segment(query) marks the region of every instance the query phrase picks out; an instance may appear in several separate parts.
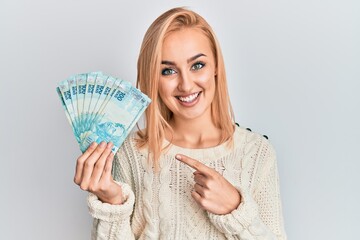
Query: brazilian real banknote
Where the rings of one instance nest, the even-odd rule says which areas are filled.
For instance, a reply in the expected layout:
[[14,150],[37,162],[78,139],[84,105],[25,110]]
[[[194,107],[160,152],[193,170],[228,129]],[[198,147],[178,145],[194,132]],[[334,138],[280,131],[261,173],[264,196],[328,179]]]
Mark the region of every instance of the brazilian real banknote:
[[56,90],[64,108],[66,117],[70,124],[81,151],[84,152],[92,142],[111,142],[115,145],[112,150],[115,153],[121,145],[152,100],[136,88],[132,86],[130,82],[106,75],[101,72],[91,72],[72,76],[60,83]]

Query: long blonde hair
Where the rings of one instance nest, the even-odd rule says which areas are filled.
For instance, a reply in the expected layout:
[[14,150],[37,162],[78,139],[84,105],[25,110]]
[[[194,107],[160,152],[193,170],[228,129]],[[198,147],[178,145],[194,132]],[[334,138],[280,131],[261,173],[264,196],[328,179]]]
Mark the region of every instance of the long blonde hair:
[[234,127],[234,117],[227,88],[226,76],[224,62],[220,47],[214,32],[208,23],[198,14],[190,10],[183,8],[174,8],[164,13],[155,20],[148,29],[144,37],[139,56],[137,66],[138,71],[137,80],[137,87],[153,100],[145,112],[146,117],[145,129],[138,132],[138,147],[147,147],[149,151],[149,155],[155,164],[158,162],[161,153],[166,127],[173,131],[168,123],[172,116],[171,112],[162,101],[158,94],[158,84],[160,76],[161,55],[163,42],[165,38],[169,33],[185,28],[195,28],[201,30],[204,34],[209,39],[215,59],[217,72],[215,81],[216,87],[214,98],[211,104],[211,112],[212,120],[216,126],[221,130],[221,143],[232,138]]

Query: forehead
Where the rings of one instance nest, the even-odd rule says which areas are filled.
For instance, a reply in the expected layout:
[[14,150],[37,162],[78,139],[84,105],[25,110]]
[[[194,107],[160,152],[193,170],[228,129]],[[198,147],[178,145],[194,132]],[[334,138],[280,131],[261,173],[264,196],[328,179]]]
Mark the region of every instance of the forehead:
[[162,59],[165,60],[187,59],[197,54],[202,53],[208,56],[213,56],[213,54],[209,38],[206,36],[202,30],[195,28],[186,28],[169,33],[164,40],[163,44],[162,53]]

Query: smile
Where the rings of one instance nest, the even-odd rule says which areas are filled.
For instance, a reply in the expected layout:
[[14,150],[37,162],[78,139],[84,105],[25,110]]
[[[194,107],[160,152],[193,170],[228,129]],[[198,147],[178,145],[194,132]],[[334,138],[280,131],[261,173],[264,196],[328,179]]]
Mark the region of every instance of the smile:
[[195,101],[197,99],[201,92],[197,92],[195,93],[194,93],[185,97],[180,96],[176,96],[176,98],[180,100],[182,102],[187,103],[191,103]]

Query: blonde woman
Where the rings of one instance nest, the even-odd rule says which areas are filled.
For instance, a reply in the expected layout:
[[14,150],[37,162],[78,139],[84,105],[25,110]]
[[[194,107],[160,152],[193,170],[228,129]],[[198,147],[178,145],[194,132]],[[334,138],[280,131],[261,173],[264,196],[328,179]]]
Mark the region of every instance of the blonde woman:
[[89,210],[94,219],[92,234],[93,239],[231,239],[286,239],[283,224],[275,152],[266,138],[235,125],[228,94],[224,64],[222,54],[214,33],[206,21],[200,16],[192,11],[182,8],[177,8],[167,11],[155,20],[146,33],[142,44],[138,61],[138,73],[137,84],[140,89],[151,98],[152,102],[146,111],[146,124],[144,129],[130,135],[114,157],[111,151],[111,143],[92,144],[85,153],[78,158],[74,180],[82,189],[90,192],[88,199]]

